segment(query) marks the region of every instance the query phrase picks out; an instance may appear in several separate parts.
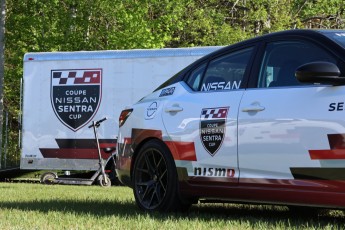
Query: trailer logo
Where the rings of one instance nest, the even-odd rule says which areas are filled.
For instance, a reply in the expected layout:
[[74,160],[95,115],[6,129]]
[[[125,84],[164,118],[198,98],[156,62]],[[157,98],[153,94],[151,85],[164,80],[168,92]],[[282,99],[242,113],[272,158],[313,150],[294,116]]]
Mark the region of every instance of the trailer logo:
[[223,142],[226,129],[226,120],[229,107],[221,107],[217,108],[206,108],[202,109],[200,123],[200,135],[201,141],[204,147],[211,156],[214,156],[219,149]]
[[52,106],[56,115],[63,124],[72,130],[76,131],[85,125],[91,120],[98,110],[101,99],[102,91],[102,69],[70,69],[66,70],[51,70],[51,98]]

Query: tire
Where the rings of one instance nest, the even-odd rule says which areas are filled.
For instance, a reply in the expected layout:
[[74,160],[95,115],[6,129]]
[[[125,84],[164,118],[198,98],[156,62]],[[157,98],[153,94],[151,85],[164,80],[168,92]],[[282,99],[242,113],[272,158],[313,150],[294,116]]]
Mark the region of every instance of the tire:
[[55,178],[56,180],[57,176],[55,173],[51,172],[45,172],[47,173],[43,173],[40,178],[40,182],[43,184],[54,184],[56,183]]
[[106,175],[104,178],[102,174],[98,176],[98,184],[102,187],[109,187],[111,186],[111,182],[110,178]]
[[133,185],[133,190],[136,202],[139,208],[145,211],[159,211],[163,212],[178,211],[182,209],[186,209],[187,206],[182,204],[178,194],[178,181],[175,163],[169,150],[165,145],[158,140],[152,140],[148,142],[141,148],[135,161],[132,175]]

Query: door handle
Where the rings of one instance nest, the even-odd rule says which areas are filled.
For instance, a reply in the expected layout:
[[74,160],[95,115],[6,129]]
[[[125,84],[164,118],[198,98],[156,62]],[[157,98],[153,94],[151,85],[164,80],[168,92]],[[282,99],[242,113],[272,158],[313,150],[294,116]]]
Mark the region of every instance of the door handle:
[[257,112],[265,110],[265,107],[258,105],[253,105],[248,107],[242,108],[242,112]]
[[165,112],[170,112],[168,113],[173,112],[179,112],[183,111],[183,108],[175,105],[175,106],[166,107],[165,110]]

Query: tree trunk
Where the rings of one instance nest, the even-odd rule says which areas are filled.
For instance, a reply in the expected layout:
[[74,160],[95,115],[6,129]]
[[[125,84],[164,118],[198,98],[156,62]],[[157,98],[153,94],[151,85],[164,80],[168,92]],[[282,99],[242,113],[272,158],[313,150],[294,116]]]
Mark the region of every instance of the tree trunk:
[[2,141],[3,121],[3,92],[4,72],[4,67],[5,59],[4,61],[5,54],[4,56],[5,48],[5,25],[6,5],[6,1],[4,0],[0,0],[1,13],[0,26],[0,170],[1,168],[1,163],[3,150],[2,145]]

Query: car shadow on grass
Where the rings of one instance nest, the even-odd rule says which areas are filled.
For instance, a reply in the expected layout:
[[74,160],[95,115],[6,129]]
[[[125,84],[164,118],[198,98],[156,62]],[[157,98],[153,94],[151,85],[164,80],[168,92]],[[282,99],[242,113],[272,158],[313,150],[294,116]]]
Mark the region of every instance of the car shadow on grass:
[[[259,222],[264,223],[269,223],[270,226],[284,226],[292,228],[299,228],[302,226],[308,226],[308,228],[324,228],[332,226],[337,229],[342,229],[345,224],[345,216],[343,212],[339,211],[305,212],[293,212],[282,206],[245,205],[227,204],[198,204],[192,206],[187,212],[165,213],[157,212],[147,213],[150,218],[163,221],[168,219],[174,221],[185,220],[195,220],[207,222],[208,221],[216,221],[239,222],[246,223],[250,226],[255,227]],[[145,213],[138,208],[133,200],[121,201],[116,201],[112,200],[106,201],[97,201],[93,200],[79,201],[69,200],[63,201],[59,201],[35,200],[37,201],[17,202],[0,201],[0,209],[15,209],[25,211],[36,211],[44,213],[51,211],[66,213],[71,213],[83,215],[85,214],[97,216],[123,216],[124,218],[133,217]]]
[[255,227],[257,223],[270,223],[270,227],[283,226],[293,228],[301,228],[301,226],[318,229],[332,226],[336,229],[340,229],[344,228],[345,222],[345,217],[344,212],[333,210],[323,210],[308,208],[296,209],[290,210],[284,206],[258,205],[219,204],[203,204],[194,206],[188,211],[188,218],[193,218],[197,217],[206,220],[211,220],[216,219],[216,220],[239,221],[245,223],[247,222],[250,226]]

